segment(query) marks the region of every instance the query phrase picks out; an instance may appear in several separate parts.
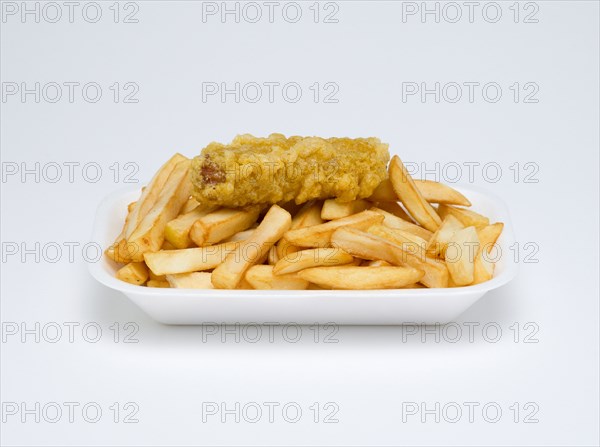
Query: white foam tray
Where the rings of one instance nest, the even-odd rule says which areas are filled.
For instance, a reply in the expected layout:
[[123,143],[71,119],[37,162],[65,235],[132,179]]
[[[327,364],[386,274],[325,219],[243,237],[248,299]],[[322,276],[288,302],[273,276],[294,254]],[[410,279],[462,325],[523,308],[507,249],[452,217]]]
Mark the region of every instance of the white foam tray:
[[[505,224],[503,233],[497,242],[502,254],[496,265],[494,278],[487,282],[469,287],[437,289],[398,289],[359,291],[326,290],[278,291],[244,290],[209,290],[150,288],[129,284],[114,278],[118,265],[103,256],[101,260],[88,266],[92,276],[101,283],[124,294],[155,320],[162,323],[184,325],[196,324],[275,323],[361,325],[440,324],[453,321],[486,293],[507,283],[516,276],[517,266],[509,248],[514,242],[514,235],[508,211],[502,200],[477,188],[452,185],[471,200],[474,210],[488,216],[492,222],[501,221]],[[97,211],[92,240],[107,248],[120,232],[125,218],[127,205],[139,197],[140,187],[134,187],[112,193],[101,202]]]

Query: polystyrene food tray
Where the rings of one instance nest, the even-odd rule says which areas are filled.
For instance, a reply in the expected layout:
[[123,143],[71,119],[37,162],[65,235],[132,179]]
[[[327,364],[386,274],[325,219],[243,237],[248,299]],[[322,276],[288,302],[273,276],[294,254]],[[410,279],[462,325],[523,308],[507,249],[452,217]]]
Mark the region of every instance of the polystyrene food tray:
[[[498,242],[500,256],[492,280],[478,285],[456,288],[428,289],[349,290],[272,290],[211,290],[152,288],[129,284],[114,278],[118,265],[104,256],[98,262],[90,264],[90,271],[93,277],[101,283],[124,294],[156,321],[168,324],[244,324],[248,323],[269,324],[324,324],[355,325],[441,324],[453,321],[486,293],[507,283],[515,276],[517,267],[509,247],[514,244],[514,235],[508,211],[502,200],[477,188],[452,185],[471,200],[473,210],[488,216],[491,222],[504,221],[504,230]],[[112,193],[101,202],[97,211],[92,240],[104,247],[111,245],[122,228],[128,203],[138,199],[141,188],[134,187]]]

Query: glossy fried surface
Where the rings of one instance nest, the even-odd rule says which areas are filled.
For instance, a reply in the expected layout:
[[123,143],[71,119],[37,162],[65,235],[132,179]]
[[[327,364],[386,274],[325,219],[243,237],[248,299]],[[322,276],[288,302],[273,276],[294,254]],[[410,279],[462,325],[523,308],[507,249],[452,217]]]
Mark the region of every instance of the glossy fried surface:
[[387,164],[389,160],[388,146],[376,138],[328,138],[292,136],[288,138],[280,134],[273,134],[266,138],[259,138],[248,135],[237,136],[229,145],[210,143],[192,163],[192,180],[194,187],[194,196],[200,203],[234,207],[256,204],[269,204],[286,202],[292,200],[299,204],[312,199],[336,198],[345,201],[368,197],[387,175]]

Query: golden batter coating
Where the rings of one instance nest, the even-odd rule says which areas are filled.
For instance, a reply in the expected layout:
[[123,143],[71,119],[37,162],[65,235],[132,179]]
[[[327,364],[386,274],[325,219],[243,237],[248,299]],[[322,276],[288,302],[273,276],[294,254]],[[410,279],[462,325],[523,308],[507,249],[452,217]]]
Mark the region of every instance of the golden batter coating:
[[255,204],[269,204],[286,202],[292,200],[299,204],[314,199],[337,198],[343,202],[370,196],[379,183],[387,177],[387,164],[389,160],[388,145],[375,138],[328,138],[292,136],[288,138],[280,134],[272,134],[266,138],[260,138],[245,134],[237,136],[230,145],[211,143],[192,162],[192,180],[194,187],[193,195],[200,203],[233,207]]

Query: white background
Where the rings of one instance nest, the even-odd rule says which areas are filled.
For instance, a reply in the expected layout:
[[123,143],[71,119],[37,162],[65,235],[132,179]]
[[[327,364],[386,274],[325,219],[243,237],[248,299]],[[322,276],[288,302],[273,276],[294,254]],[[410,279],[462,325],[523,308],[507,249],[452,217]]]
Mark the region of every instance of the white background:
[[[481,1],[470,24],[466,5],[461,20],[450,24],[451,10],[436,23],[433,16],[402,16],[402,2],[337,2],[336,23],[323,23],[324,4],[317,24],[309,3],[302,3],[303,17],[296,23],[287,22],[280,3],[270,24],[265,5],[259,23],[236,22],[232,16],[202,18],[202,2],[138,2],[137,23],[123,23],[124,4],[117,24],[110,3],[102,3],[102,19],[90,24],[82,16],[83,1],[70,24],[66,7],[58,24],[17,14],[1,23],[1,78],[4,86],[72,82],[101,84],[103,96],[97,103],[86,103],[78,89],[71,104],[66,89],[57,103],[18,94],[1,99],[1,151],[3,172],[12,167],[48,169],[37,182],[33,174],[4,176],[1,186],[2,243],[1,316],[4,333],[14,324],[62,324],[65,331],[58,343],[6,335],[1,346],[1,398],[4,406],[1,439],[2,445],[255,445],[265,444],[426,445],[596,445],[598,441],[598,75],[598,3],[591,1],[521,3],[518,24],[510,2],[500,2],[502,16],[497,23],[488,23],[494,12]],[[406,161],[426,164],[429,169],[457,162],[463,169],[459,183],[474,183],[502,197],[509,204],[519,243],[520,273],[514,282],[489,294],[459,319],[463,334],[452,344],[454,332],[416,333],[397,327],[342,327],[334,337],[339,343],[314,342],[312,329],[304,327],[299,343],[286,342],[279,328],[255,344],[221,332],[211,336],[196,327],[166,327],[153,322],[123,296],[92,281],[80,247],[89,241],[96,207],[103,196],[124,186],[125,162],[137,162],[140,187],[175,150],[193,156],[212,140],[226,142],[243,132],[333,136],[378,136]],[[297,82],[302,88],[302,100],[292,104],[280,95],[254,103],[216,95],[203,102],[202,83]],[[404,82],[433,83],[495,82],[502,87],[502,99],[492,104],[477,89],[472,103],[465,95],[457,103],[416,95],[402,99]],[[212,416],[202,421],[202,403],[279,402],[272,424],[265,413],[257,424]],[[72,424],[65,413],[57,423],[6,413],[10,401],[27,405],[78,402]],[[56,252],[10,256],[5,247],[35,248],[35,243],[63,245],[60,260],[50,263]],[[441,418],[402,415],[408,401],[449,409]],[[136,82],[138,103],[113,102],[111,84]],[[337,83],[336,103],[314,102],[311,84]],[[536,103],[526,103],[509,88],[516,82],[537,84]],[[95,401],[103,410],[99,423],[88,423],[81,416],[82,405]],[[103,327],[101,340],[93,344],[82,338],[81,327],[90,321]],[[280,409],[292,401],[304,410],[298,423],[285,422]],[[500,406],[502,415],[497,423],[486,422],[480,409],[488,402]],[[94,162],[103,169],[96,183],[82,176],[82,165]],[[496,344],[485,340],[482,327],[488,323],[503,330]],[[137,323],[136,344],[122,343],[125,323]],[[123,423],[125,403],[136,403],[138,423]],[[323,423],[325,403],[337,404],[336,423]],[[462,406],[462,419],[450,424],[452,401]],[[503,174],[494,183],[495,171],[481,171],[486,162],[500,165]],[[63,166],[62,179],[52,184],[51,162]],[[74,343],[69,342],[64,322],[78,323]],[[81,243],[71,263],[65,242]],[[71,183],[64,163],[79,162]],[[463,402],[478,403],[471,423]],[[122,407],[117,424],[109,407],[116,401]],[[464,163],[481,162],[470,180]],[[322,409],[317,424],[310,406],[317,401]],[[525,15],[536,10],[537,23],[523,23]],[[121,330],[117,344],[109,326],[116,323]],[[447,170],[440,180],[447,182],[457,172]],[[517,423],[511,406],[517,401],[520,410]],[[523,423],[534,408],[536,423]],[[472,342],[466,329],[477,322]],[[119,179],[114,179],[114,162],[119,163]]]

